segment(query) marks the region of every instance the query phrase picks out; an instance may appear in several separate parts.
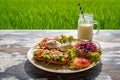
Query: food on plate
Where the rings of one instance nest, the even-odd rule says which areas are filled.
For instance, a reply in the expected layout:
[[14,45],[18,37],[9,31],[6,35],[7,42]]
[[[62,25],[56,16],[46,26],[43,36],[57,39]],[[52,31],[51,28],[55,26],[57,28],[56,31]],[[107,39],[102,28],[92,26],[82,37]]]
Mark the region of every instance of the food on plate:
[[60,44],[58,41],[54,40],[50,40],[46,41],[45,45],[48,49],[52,49],[57,48],[61,45]]
[[74,58],[72,61],[71,66],[70,64],[70,69],[81,69],[89,67],[91,65],[92,61],[88,59],[82,58]]
[[69,50],[66,52],[61,52],[55,49],[51,50],[45,49],[38,49],[38,50],[34,52],[34,58],[40,61],[43,61],[55,64],[63,65],[68,64],[71,59],[77,56],[78,55],[74,52],[76,51],[70,50]]
[[45,62],[50,64],[61,65],[66,65],[70,68],[69,69],[73,70],[77,70],[86,68],[90,66],[94,63],[98,62],[100,59],[101,54],[101,50],[100,48],[95,42],[83,40],[78,40],[74,38],[72,37],[74,36],[68,36],[62,35],[57,37],[51,38],[46,37],[41,41],[39,42],[38,47],[33,53],[33,55],[34,59],[39,61],[40,62]]

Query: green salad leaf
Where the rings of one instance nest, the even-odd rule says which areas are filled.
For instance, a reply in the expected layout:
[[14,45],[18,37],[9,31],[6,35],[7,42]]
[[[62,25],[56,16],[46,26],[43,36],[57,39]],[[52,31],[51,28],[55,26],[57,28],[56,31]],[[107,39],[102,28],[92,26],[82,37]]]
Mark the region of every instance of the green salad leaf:
[[96,62],[100,60],[100,53],[96,52],[92,52],[88,54],[87,54],[86,58],[92,60],[94,62]]

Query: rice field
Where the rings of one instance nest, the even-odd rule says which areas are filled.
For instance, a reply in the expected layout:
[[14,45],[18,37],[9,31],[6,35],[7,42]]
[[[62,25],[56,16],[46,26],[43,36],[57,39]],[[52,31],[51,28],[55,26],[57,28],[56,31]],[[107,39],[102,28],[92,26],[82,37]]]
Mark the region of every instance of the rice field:
[[101,26],[101,29],[120,29],[120,0],[0,0],[0,29],[77,29],[77,24],[80,12],[77,4],[80,2],[83,8],[83,11],[86,13],[93,13],[94,15],[94,19],[99,21]]

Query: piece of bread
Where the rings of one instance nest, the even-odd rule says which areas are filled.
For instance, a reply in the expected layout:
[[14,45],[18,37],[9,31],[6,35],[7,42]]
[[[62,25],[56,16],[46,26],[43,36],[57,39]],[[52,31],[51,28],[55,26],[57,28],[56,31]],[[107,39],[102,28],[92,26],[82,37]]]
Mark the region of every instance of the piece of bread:
[[58,61],[52,60],[45,58],[40,58],[36,56],[34,56],[35,59],[39,61],[46,62],[59,65],[64,65],[68,64],[68,61],[65,61],[61,62],[63,61]]

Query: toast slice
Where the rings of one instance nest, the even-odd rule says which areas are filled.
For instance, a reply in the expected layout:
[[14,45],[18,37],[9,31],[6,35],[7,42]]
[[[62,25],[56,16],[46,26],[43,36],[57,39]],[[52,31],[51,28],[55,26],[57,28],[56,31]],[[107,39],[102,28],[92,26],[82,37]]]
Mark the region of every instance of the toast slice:
[[64,65],[68,64],[68,61],[58,61],[52,60],[45,58],[40,58],[36,56],[34,56],[35,59],[41,62],[45,62],[54,64],[59,65]]

